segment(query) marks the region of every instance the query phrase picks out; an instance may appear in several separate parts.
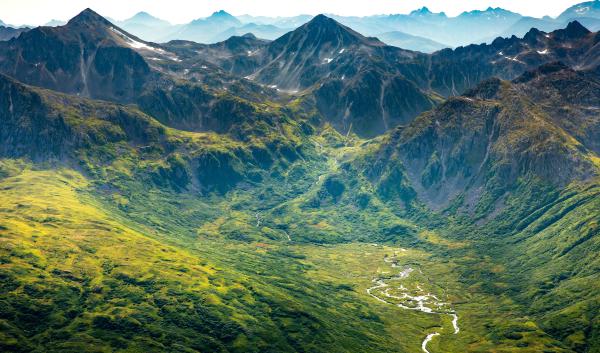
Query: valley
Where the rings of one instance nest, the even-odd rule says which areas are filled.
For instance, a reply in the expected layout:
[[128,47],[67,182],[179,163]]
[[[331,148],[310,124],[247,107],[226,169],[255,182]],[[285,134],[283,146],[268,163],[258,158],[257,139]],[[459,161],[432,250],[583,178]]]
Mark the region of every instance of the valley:
[[[159,45],[136,36],[88,8],[62,26],[34,27],[0,45],[0,352],[404,352],[593,353],[600,349],[600,78],[600,34],[573,20],[550,32],[530,28],[525,34],[428,54],[390,46],[323,15],[312,17],[272,41],[245,34],[207,45],[188,40],[220,19],[237,28],[243,23],[224,11],[176,30],[183,37]],[[425,8],[410,16],[436,17]],[[517,18],[497,8],[489,12]]]

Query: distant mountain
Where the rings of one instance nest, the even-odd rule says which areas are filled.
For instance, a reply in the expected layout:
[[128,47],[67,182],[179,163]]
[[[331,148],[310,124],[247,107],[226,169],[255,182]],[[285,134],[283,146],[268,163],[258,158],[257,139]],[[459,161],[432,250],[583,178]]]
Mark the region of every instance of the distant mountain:
[[177,30],[178,26],[174,26],[167,22],[151,15],[145,12],[140,12],[130,18],[122,21],[116,22],[117,25],[129,32],[143,39],[151,41],[159,41],[169,34]]
[[365,35],[380,37],[382,33],[393,32],[401,32],[412,35],[425,38],[454,47],[474,43],[481,43],[489,36],[495,37],[520,19],[521,15],[498,8],[489,8],[483,11],[477,11],[465,12],[456,17],[449,17],[444,13],[433,13],[426,6],[407,14],[400,14],[359,17],[350,17],[334,16],[335,19]]
[[577,4],[569,8],[562,13],[557,17],[557,20],[562,21],[569,21],[574,19],[583,18],[593,18],[600,19],[600,0],[594,0]]
[[53,27],[62,26],[66,24],[66,21],[58,20],[54,19],[43,25],[46,26]]
[[377,38],[390,45],[401,48],[410,50],[419,51],[425,53],[431,53],[449,47],[448,45],[445,45],[426,38],[411,35],[397,31],[388,32],[377,35]]
[[570,66],[582,68],[592,68],[600,64],[597,34],[590,31],[574,20],[566,28],[547,33],[532,28],[522,39],[515,36],[508,38],[497,38],[491,44],[471,45],[453,50],[445,49],[433,54],[431,58],[430,71],[431,78],[430,88],[445,96],[458,95],[468,89],[474,87],[477,83],[494,76],[504,79],[513,79],[526,71],[531,70],[543,64],[555,61],[562,61]]
[[184,25],[173,33],[165,36],[166,39],[190,40],[200,43],[213,43],[215,36],[227,29],[234,27],[242,27],[242,22],[225,11],[221,10],[212,14],[210,17],[194,20],[188,24]]
[[228,39],[233,36],[242,36],[249,33],[259,38],[270,40],[278,38],[288,32],[288,30],[277,27],[273,25],[250,23],[246,23],[240,27],[232,27],[224,31],[213,36],[210,42],[219,42],[224,41]]
[[20,34],[29,30],[30,29],[26,27],[24,28],[16,28],[4,26],[0,25],[0,41],[6,41],[19,36]]
[[301,15],[289,17],[278,17],[258,16],[242,15],[237,17],[241,22],[246,23],[252,23],[261,24],[274,25],[278,27],[292,30],[302,25],[311,20],[314,17],[310,15]]
[[567,24],[563,24],[551,18],[542,19],[531,17],[523,17],[518,21],[514,24],[506,29],[498,35],[493,37],[489,37],[485,42],[491,42],[498,37],[509,37],[513,36],[522,37],[533,28],[543,31],[548,32],[561,28],[562,28]]

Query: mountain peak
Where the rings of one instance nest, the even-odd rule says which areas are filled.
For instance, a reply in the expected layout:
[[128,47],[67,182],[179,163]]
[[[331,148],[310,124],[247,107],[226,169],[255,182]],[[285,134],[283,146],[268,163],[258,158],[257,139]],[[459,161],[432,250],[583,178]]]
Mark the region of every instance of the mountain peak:
[[134,19],[154,19],[154,16],[150,15],[149,13],[144,11],[141,11],[137,13],[131,18]]
[[89,25],[101,24],[104,25],[110,25],[110,22],[100,15],[91,9],[87,8],[81,12],[76,16],[71,19],[67,24],[68,25],[84,24]]
[[424,6],[423,7],[417,10],[412,11],[410,14],[413,15],[428,15],[433,13],[427,8],[429,7]]
[[224,10],[220,10],[215,12],[209,17],[214,18],[233,18],[235,17]]
[[309,21],[308,24],[320,24],[333,23],[337,23],[335,20],[323,14],[318,14]]
[[573,21],[568,24],[568,25],[565,30],[568,37],[573,38],[577,38],[582,37],[590,33],[590,31],[579,22],[577,21]]
[[534,27],[527,32],[523,38],[526,41],[530,43],[536,42],[538,38],[542,33],[540,30]]

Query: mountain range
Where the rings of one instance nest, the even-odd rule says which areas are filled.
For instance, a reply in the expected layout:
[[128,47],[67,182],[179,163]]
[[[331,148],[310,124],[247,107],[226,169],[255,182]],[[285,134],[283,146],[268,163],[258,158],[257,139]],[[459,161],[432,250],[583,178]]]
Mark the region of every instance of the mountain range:
[[[520,36],[498,37],[487,43],[466,44],[526,22],[522,16],[498,8],[464,13],[452,18],[423,9],[404,15],[356,18],[321,15],[284,18],[233,16],[223,11],[178,27],[143,13],[123,22],[112,21],[87,8],[64,25],[36,27],[0,43],[0,349],[4,352],[130,351],[171,352],[416,352],[595,352],[600,347],[600,34],[582,24],[595,16],[596,1],[575,6],[556,19],[543,19],[561,28],[528,29]],[[396,47],[369,33],[374,27],[401,41],[416,41],[436,51],[429,53]],[[243,29],[268,32],[282,29],[277,38],[264,39]],[[457,47],[441,49],[434,40],[451,38]],[[449,26],[438,38],[428,38],[441,26]],[[173,40],[147,36],[160,32]]]
[[[594,32],[600,29],[599,1],[594,0],[572,6],[555,18],[547,16],[540,18],[525,16],[499,8],[490,7],[485,10],[466,11],[455,17],[450,17],[443,13],[433,13],[426,6],[405,15],[396,14],[359,17],[330,15],[330,17],[364,35],[376,37],[388,44],[405,49],[430,53],[445,48],[463,46],[474,43],[491,43],[496,37],[524,36],[532,27],[548,32],[565,27],[570,22],[576,20]],[[314,16],[308,15],[300,15],[292,17],[273,17],[244,15],[234,16],[220,9],[207,18],[199,18],[186,24],[172,24],[142,11],[130,18],[120,21],[108,19],[118,26],[140,38],[155,42],[166,42],[172,40],[188,40],[201,43],[212,44],[223,41],[232,36],[242,36],[250,32],[260,39],[274,40],[308,22]],[[67,22],[52,20],[46,26],[63,25]],[[3,35],[0,40],[9,40],[13,36]]]

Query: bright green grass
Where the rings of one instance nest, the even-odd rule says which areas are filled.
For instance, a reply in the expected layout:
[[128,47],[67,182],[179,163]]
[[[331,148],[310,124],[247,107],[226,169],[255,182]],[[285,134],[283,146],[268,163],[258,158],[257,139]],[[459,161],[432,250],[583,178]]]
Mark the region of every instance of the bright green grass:
[[[286,195],[282,213],[261,209],[253,196],[242,191],[221,198],[188,198],[156,189],[146,194],[127,183],[129,195],[101,195],[94,184],[72,170],[35,170],[28,164],[5,160],[2,165],[0,222],[2,291],[1,340],[4,350],[73,351],[89,350],[106,351],[304,351],[417,352],[426,334],[432,330],[442,333],[429,344],[430,352],[563,352],[587,339],[575,330],[562,343],[548,335],[549,321],[580,314],[584,302],[563,306],[553,314],[549,308],[550,316],[536,315],[523,297],[511,292],[518,268],[508,266],[507,259],[484,254],[477,239],[458,232],[471,229],[458,226],[450,238],[445,231],[425,230],[391,212],[383,203],[366,213],[341,200],[336,214],[335,204],[323,206],[323,215],[301,206],[321,189],[317,176],[337,172],[330,163],[310,174],[306,191],[294,193],[283,184],[273,183],[276,191]],[[424,272],[408,280],[443,294],[457,311],[461,333],[453,335],[450,317],[405,310],[373,299],[365,293],[375,277],[395,272],[383,259],[398,252],[398,264],[408,264]],[[348,240],[369,238],[345,232],[366,230],[387,223],[415,229],[409,236],[399,234],[383,245]],[[596,208],[583,208],[573,216],[593,231]],[[527,246],[510,248],[514,256],[535,259],[535,235]],[[345,243],[317,245],[305,242],[321,234],[344,234],[331,239]],[[547,229],[568,232],[568,228],[559,223]],[[279,226],[294,223],[287,231],[291,242]],[[581,280],[573,279],[571,283],[590,290]],[[256,227],[256,211],[261,212],[262,225]],[[546,296],[561,301],[572,296]],[[361,214],[362,220],[353,221],[352,214]],[[573,219],[562,219],[563,224],[573,224]],[[277,214],[277,222],[267,219]]]

